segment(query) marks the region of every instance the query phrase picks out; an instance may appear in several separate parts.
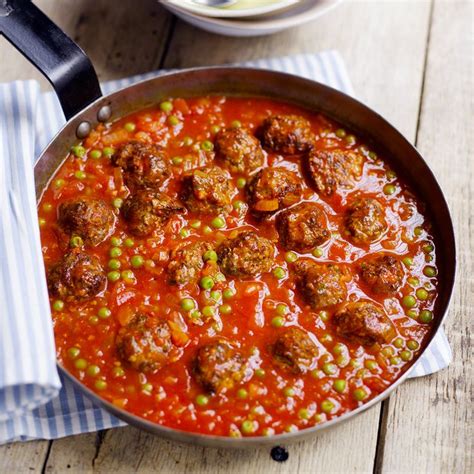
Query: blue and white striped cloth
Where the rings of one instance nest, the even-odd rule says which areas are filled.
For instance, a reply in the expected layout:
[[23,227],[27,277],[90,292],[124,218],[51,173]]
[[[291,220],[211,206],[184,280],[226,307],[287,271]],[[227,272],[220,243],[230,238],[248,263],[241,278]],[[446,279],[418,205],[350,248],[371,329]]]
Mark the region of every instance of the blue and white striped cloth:
[[[124,425],[121,421],[94,405],[57,373],[55,362],[55,352],[50,312],[44,274],[36,211],[33,172],[33,162],[64,122],[59,104],[53,93],[40,93],[39,86],[35,81],[19,81],[0,85],[0,327],[0,444],[10,441],[40,438],[49,439]],[[317,54],[308,54],[249,62],[242,65],[283,71],[314,79],[353,95],[353,90],[343,62],[338,53],[330,51]],[[447,366],[451,360],[451,350],[444,333],[440,332],[413,371],[411,377],[430,374]],[[103,84],[104,94],[158,74],[155,72]]]

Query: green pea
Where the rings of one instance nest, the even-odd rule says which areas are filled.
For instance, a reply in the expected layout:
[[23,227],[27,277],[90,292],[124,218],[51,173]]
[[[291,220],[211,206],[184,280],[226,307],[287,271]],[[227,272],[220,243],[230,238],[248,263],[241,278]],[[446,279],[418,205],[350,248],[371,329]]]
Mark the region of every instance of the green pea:
[[416,307],[416,300],[414,296],[412,295],[406,295],[402,300],[402,305],[406,308],[413,308],[415,305]]
[[[333,354],[338,355],[344,354],[346,352],[347,348],[344,344],[340,343],[337,343],[332,350]],[[322,311],[320,312],[320,316],[321,318],[321,313],[325,313],[326,317],[322,320],[326,320],[328,316],[328,315],[327,311]]]
[[98,317],[100,317],[102,319],[106,319],[110,317],[111,315],[111,311],[109,308],[105,307],[101,307],[98,311]]
[[210,289],[214,286],[214,282],[213,278],[209,276],[204,276],[206,277],[201,278],[200,283],[201,288],[205,290],[209,290]]
[[210,318],[214,316],[215,312],[214,308],[211,306],[210,306],[207,305],[202,308],[202,313],[206,318]]
[[121,198],[116,198],[114,199],[113,199],[112,203],[115,208],[120,209],[122,207],[123,203],[123,199]]
[[298,256],[295,252],[289,251],[290,252],[286,252],[285,256],[285,260],[287,263],[291,263],[295,262],[298,258]]
[[317,258],[320,258],[323,254],[323,250],[319,248],[315,248],[312,252],[312,255]]
[[335,407],[334,403],[329,400],[325,400],[321,402],[321,410],[325,413],[330,414],[333,410]]
[[412,355],[410,351],[405,350],[400,352],[400,356],[403,361],[409,361],[411,359]]
[[241,399],[246,399],[248,396],[248,391],[246,389],[242,388],[240,388],[237,392],[237,397]]
[[204,151],[212,151],[214,147],[213,143],[211,141],[207,140],[206,140],[201,143],[201,149]]
[[55,189],[56,188],[60,188],[65,184],[65,180],[60,178],[58,179],[56,179],[53,184],[54,184]]
[[223,298],[226,299],[230,299],[234,297],[236,293],[234,289],[230,288],[226,288],[223,292]]
[[127,238],[126,240],[125,238],[124,244],[126,247],[131,248],[134,246],[134,240],[131,238]]
[[407,343],[407,345],[408,349],[413,350],[417,350],[419,347],[419,343],[417,341],[413,340],[409,340]]
[[112,371],[112,375],[117,378],[123,377],[125,374],[125,372],[123,368],[121,367],[114,367]]
[[194,229],[198,229],[200,228],[202,223],[201,222],[200,220],[194,220],[192,221],[191,221],[189,225]]
[[395,366],[400,364],[401,363],[401,359],[398,357],[391,357],[390,359],[390,363],[391,365],[395,365]]
[[209,397],[203,394],[199,394],[198,396],[197,394],[195,401],[197,405],[202,406],[206,406],[209,402]]
[[416,295],[419,300],[424,301],[428,299],[429,295],[428,290],[427,292],[424,288],[420,288],[416,290]]
[[169,101],[164,101],[160,103],[160,108],[163,112],[168,113],[172,111],[173,109],[173,104]]
[[346,135],[346,133],[344,129],[337,129],[335,133],[335,135],[339,138],[344,138]]
[[74,174],[74,175],[77,179],[82,180],[86,178],[87,177],[86,173],[82,170],[77,170]]
[[69,357],[72,359],[74,359],[78,357],[80,353],[80,349],[76,347],[70,347],[67,352]]
[[121,276],[119,271],[110,271],[109,273],[108,271],[107,277],[109,281],[114,282],[118,281],[120,279],[120,275]]
[[213,125],[210,130],[211,130],[211,133],[216,134],[220,131],[221,127],[217,125]]
[[323,372],[327,375],[334,375],[337,371],[337,367],[335,364],[331,363],[324,363],[322,367]]
[[193,139],[189,136],[185,136],[187,137],[184,137],[183,141],[183,145],[185,146],[189,146],[193,144]]
[[377,154],[375,152],[371,151],[370,151],[368,155],[370,159],[371,158],[373,160],[377,159]]
[[423,323],[430,323],[433,319],[433,314],[431,311],[427,310],[423,310],[422,312],[421,310],[419,317],[419,321]]
[[374,360],[370,359],[366,359],[368,360],[365,360],[364,364],[367,369],[371,371],[376,370],[378,367],[378,363]]
[[128,132],[134,132],[136,128],[136,124],[132,122],[128,122],[124,124],[124,129]]
[[202,314],[199,310],[192,310],[190,313],[190,317],[193,319],[197,319],[201,318]]
[[244,202],[240,200],[235,200],[237,201],[234,201],[232,205],[233,205],[234,210],[241,212],[245,207],[246,206]]
[[406,257],[402,259],[403,264],[408,268],[412,266],[413,264],[413,259],[409,257]]
[[114,153],[114,149],[110,147],[105,147],[103,150],[103,155],[107,157],[109,157],[113,155]]
[[93,150],[89,153],[89,156],[94,159],[100,159],[102,155],[102,152],[99,150],[95,150],[97,149]]
[[122,255],[122,250],[118,247],[112,247],[109,252],[110,257],[115,258],[116,258]]
[[356,142],[356,137],[353,135],[347,135],[345,139],[348,144],[351,145],[355,144]]
[[233,120],[231,123],[231,127],[234,128],[240,128],[242,124],[241,123],[239,120]]
[[179,156],[176,156],[172,158],[172,164],[176,166],[178,166],[182,164],[184,160],[183,157]]
[[205,235],[209,235],[213,233],[213,229],[210,226],[206,225],[203,228],[203,232]]
[[65,305],[63,301],[61,300],[55,300],[53,303],[53,309],[56,311],[61,311],[63,310]]
[[232,311],[232,307],[228,304],[224,304],[219,307],[219,309],[220,313],[226,315],[230,314]]
[[394,349],[392,347],[388,346],[386,347],[384,347],[381,352],[384,356],[389,357],[393,355],[394,353]]
[[276,306],[276,313],[277,315],[282,316],[286,315],[289,311],[289,307],[286,304],[280,303]]
[[121,245],[122,243],[122,239],[120,237],[114,236],[112,238],[111,236],[110,242],[112,246],[117,247]]
[[415,277],[411,277],[407,279],[408,283],[414,287],[417,287],[420,283],[419,279]]
[[217,273],[214,277],[215,281],[218,282],[222,282],[226,281],[226,278],[224,274],[222,273]]
[[238,189],[243,189],[246,185],[246,179],[242,177],[241,177],[237,179],[236,184],[236,185]]
[[244,434],[251,434],[255,432],[257,428],[255,422],[250,420],[244,420],[241,425],[241,429]]
[[218,257],[216,252],[213,250],[209,250],[204,253],[203,258],[204,261],[217,261]]
[[186,238],[190,235],[190,230],[186,228],[181,228],[183,229],[180,229],[179,233],[181,237]]
[[265,375],[265,370],[262,368],[256,368],[254,372],[257,377],[259,378],[263,378]]
[[121,266],[121,262],[117,259],[110,259],[108,263],[108,267],[112,270],[118,270]]
[[74,364],[76,369],[81,370],[85,370],[87,366],[88,365],[86,360],[82,358],[78,359],[77,359]]
[[298,411],[298,416],[300,419],[307,420],[311,417],[309,410],[305,408],[303,408]]
[[180,122],[179,118],[177,116],[173,115],[172,115],[168,117],[168,122],[171,126],[175,126],[179,124]]
[[226,223],[225,219],[221,217],[215,217],[211,222],[211,226],[215,228],[216,229],[220,229],[225,227]]
[[386,173],[387,178],[390,179],[395,179],[397,177],[396,173],[392,170],[388,170]]
[[418,312],[415,310],[411,309],[407,311],[406,314],[410,317],[414,319],[417,319],[418,315]]
[[72,236],[70,240],[70,246],[74,248],[81,247],[84,245],[83,239],[79,236]]
[[383,191],[385,195],[390,195],[394,194],[396,190],[396,186],[392,184],[387,184],[383,187]]
[[359,401],[363,401],[367,396],[367,392],[362,388],[358,388],[353,391],[353,396],[355,400]]
[[276,267],[273,271],[273,275],[278,279],[282,279],[286,277],[286,271],[281,267]]
[[195,309],[196,306],[194,300],[190,298],[183,298],[180,303],[181,307],[184,311],[190,311],[194,309]]
[[130,260],[131,266],[135,268],[139,268],[144,265],[145,259],[140,255],[134,255]]
[[153,389],[153,385],[150,383],[146,383],[142,385],[142,391],[146,393],[147,394],[151,394],[151,393]]
[[271,321],[272,326],[273,326],[277,328],[283,327],[285,323],[285,319],[284,318],[280,316],[275,316]]
[[222,292],[219,290],[214,290],[210,292],[210,298],[215,301],[217,302],[221,301],[222,297]]
[[98,375],[100,372],[100,367],[99,367],[96,365],[90,365],[87,369],[86,374],[93,377]]
[[283,391],[283,393],[285,397],[293,397],[296,393],[293,387],[285,387]]
[[396,338],[393,344],[396,348],[402,348],[404,346],[404,342],[402,338]]
[[346,381],[342,379],[338,379],[334,381],[333,386],[334,390],[339,393],[343,393],[345,391],[346,385]]
[[414,235],[416,236],[420,236],[423,232],[423,228],[418,226],[414,230]]
[[430,244],[427,244],[422,247],[422,248],[425,253],[429,253],[433,251],[434,250],[434,246]]
[[71,147],[71,151],[76,157],[81,158],[85,156],[86,150],[83,146],[79,145]]
[[94,388],[95,386],[96,390],[101,391],[105,390],[107,387],[107,382],[103,380],[96,380],[94,384]]
[[436,276],[437,272],[435,267],[431,266],[426,266],[423,271],[424,275],[431,278],[432,277]]

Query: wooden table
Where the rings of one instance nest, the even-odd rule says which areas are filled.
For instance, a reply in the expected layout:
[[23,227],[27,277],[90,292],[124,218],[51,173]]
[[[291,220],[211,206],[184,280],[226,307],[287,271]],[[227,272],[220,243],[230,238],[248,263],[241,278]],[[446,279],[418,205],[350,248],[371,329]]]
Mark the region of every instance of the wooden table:
[[[449,368],[437,374],[407,382],[386,401],[353,420],[313,439],[290,447],[288,461],[281,464],[272,461],[266,449],[240,452],[184,446],[165,441],[130,427],[57,440],[13,444],[0,447],[0,472],[63,472],[68,471],[190,473],[235,473],[400,472],[453,473],[472,472],[472,413],[469,408],[472,384],[469,313],[474,309],[473,214],[473,68],[473,3],[465,1],[348,1],[315,22],[269,37],[246,39],[226,38],[205,33],[176,20],[153,0],[37,0],[37,4],[83,47],[92,59],[103,81],[162,68],[176,68],[223,63],[336,48],[343,56],[359,97],[400,129],[420,150],[429,162],[445,192],[451,207],[458,238],[459,266],[457,285],[446,328],[455,358]],[[47,88],[46,81],[2,39],[0,46],[0,81],[36,78]]]

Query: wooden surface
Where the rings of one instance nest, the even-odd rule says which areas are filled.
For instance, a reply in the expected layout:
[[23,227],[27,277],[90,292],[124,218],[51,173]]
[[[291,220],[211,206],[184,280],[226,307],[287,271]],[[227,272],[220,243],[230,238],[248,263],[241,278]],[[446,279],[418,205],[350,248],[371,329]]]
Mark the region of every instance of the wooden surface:
[[[306,442],[289,446],[290,460],[281,464],[272,461],[267,449],[240,452],[182,446],[162,440],[130,427],[51,441],[40,441],[0,447],[0,472],[88,472],[229,473],[268,473],[365,472],[472,473],[472,382],[470,335],[470,313],[474,308],[474,285],[472,189],[473,173],[473,3],[465,1],[348,1],[313,23],[269,37],[246,39],[225,38],[202,32],[173,18],[153,0],[36,0],[37,4],[82,46],[92,59],[102,80],[117,78],[161,68],[216,64],[297,53],[336,49],[342,54],[359,98],[387,118],[420,148],[440,181],[451,207],[458,238],[459,269],[457,286],[446,327],[455,358],[449,369],[434,375],[407,382],[385,402],[351,421]],[[0,38],[0,81],[35,78],[46,88],[48,83],[11,47]]]

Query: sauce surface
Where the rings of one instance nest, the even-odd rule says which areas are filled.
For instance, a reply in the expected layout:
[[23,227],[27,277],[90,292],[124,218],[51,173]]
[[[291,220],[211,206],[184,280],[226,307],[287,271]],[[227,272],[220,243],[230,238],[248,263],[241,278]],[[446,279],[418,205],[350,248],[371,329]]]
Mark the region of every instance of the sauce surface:
[[[188,431],[224,436],[260,436],[300,430],[339,416],[362,405],[385,390],[410,366],[430,334],[436,297],[437,277],[434,243],[429,222],[424,217],[422,204],[385,161],[356,137],[322,115],[274,100],[216,97],[186,99],[172,98],[156,106],[108,124],[98,126],[81,145],[75,146],[41,198],[39,213],[44,261],[49,276],[66,253],[80,251],[97,259],[107,280],[95,296],[85,299],[58,296],[56,288],[50,292],[58,360],[79,380],[112,404],[159,424]],[[242,129],[261,139],[261,127],[267,117],[295,115],[308,120],[313,138],[311,150],[352,152],[361,172],[346,186],[339,186],[330,196],[318,191],[304,164],[309,150],[289,154],[264,146],[262,165],[249,173],[227,169],[231,200],[229,210],[209,213],[191,211],[182,198],[183,176],[205,165],[226,167],[216,150],[216,134],[225,129]],[[168,161],[171,173],[157,188],[183,209],[147,235],[133,234],[123,214],[125,200],[138,191],[124,181],[123,169],[110,159],[119,147],[130,141],[158,145]],[[175,354],[156,370],[136,363],[124,349],[123,334],[138,312],[145,314],[148,325],[152,320],[166,322]],[[68,231],[58,220],[60,204],[83,197],[103,200],[115,215],[112,233],[96,244]],[[219,246],[238,236],[245,229],[271,241],[274,251],[270,268],[254,276],[233,275],[222,270]],[[310,249],[292,250],[282,240],[276,225],[279,214],[304,202],[315,202],[325,217],[325,241]],[[238,350],[245,363],[245,374],[219,389],[196,376],[196,357],[201,345],[222,339]],[[263,218],[250,210],[249,184],[261,168],[282,168],[296,173],[301,190],[298,200],[275,210],[275,199],[257,201],[266,214]],[[304,289],[295,269],[299,262],[336,265],[343,274],[344,300],[319,308]],[[348,303],[370,302],[389,319],[390,327],[385,341],[353,337],[336,324]],[[361,198],[379,202],[384,218],[384,227],[370,243],[355,241],[348,229],[348,213],[354,202]],[[196,280],[183,284],[169,283],[169,267],[172,252],[194,242],[207,242],[216,252],[207,254]],[[395,258],[400,282],[388,294],[376,290],[368,278],[361,278],[361,267],[366,259],[386,255]],[[276,363],[277,339],[290,327],[301,328],[310,340],[312,355],[306,365],[294,367],[281,350]],[[140,343],[140,334],[131,344]]]

